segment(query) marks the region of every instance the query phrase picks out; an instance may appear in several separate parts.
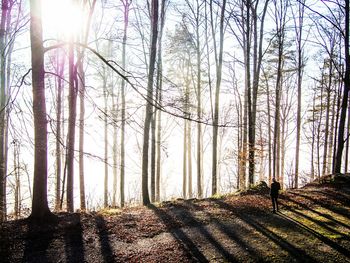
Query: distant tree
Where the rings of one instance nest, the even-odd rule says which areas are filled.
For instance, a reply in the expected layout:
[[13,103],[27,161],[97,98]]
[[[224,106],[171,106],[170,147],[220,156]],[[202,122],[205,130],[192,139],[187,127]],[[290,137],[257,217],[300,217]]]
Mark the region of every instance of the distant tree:
[[69,108],[68,124],[67,143],[67,185],[66,189],[67,207],[67,212],[74,212],[74,196],[73,192],[74,186],[74,167],[75,145],[75,138],[77,107],[77,98],[78,90],[77,75],[75,59],[75,55],[73,41],[73,35],[70,38],[70,43],[68,49],[68,56],[69,88],[68,102]]
[[[86,80],[84,68],[85,49],[82,47],[77,47],[78,56],[77,61],[78,84],[79,96],[80,107],[79,120],[79,174],[80,204],[80,208],[82,211],[86,210],[85,185],[84,155],[84,143],[85,121],[85,84]],[[95,7],[97,0],[90,1],[83,1],[81,9],[85,9],[88,5],[88,17],[84,29],[83,27],[80,36],[80,41],[85,45],[87,44],[90,28],[92,17]]]
[[[124,78],[122,78],[121,83],[121,117],[122,121],[121,126],[121,139],[120,144],[121,142],[120,171],[120,197],[121,207],[123,207],[125,202],[125,192],[124,188],[125,180],[125,134],[126,114],[126,110],[125,93],[126,83]],[[130,6],[132,2],[131,0],[122,0],[124,17],[123,37],[122,44],[122,69],[125,70],[126,64],[126,50],[127,34],[129,19],[129,14]]]
[[219,43],[216,42],[213,13],[213,1],[211,0],[209,4],[210,4],[211,25],[212,35],[214,42],[214,48],[216,67],[216,78],[214,106],[213,127],[213,133],[212,156],[212,195],[215,195],[217,193],[218,161],[218,137],[219,111],[219,107],[220,97],[219,99],[222,76],[222,72],[224,41],[224,28],[226,5],[226,0],[223,0],[221,4],[221,10],[219,20],[220,20],[219,25]]
[[[108,113],[109,115],[108,106],[108,102],[109,94],[107,82],[108,78],[107,70],[105,65],[103,65],[102,74],[103,91],[104,107],[103,117],[104,127],[104,196],[103,194],[104,198],[103,197],[104,203],[104,208],[107,208],[109,205],[108,199],[109,185],[109,163],[108,165],[109,154],[108,147],[109,149],[108,130]],[[108,43],[107,52],[110,50],[110,43]]]
[[63,90],[64,86],[63,83],[65,63],[65,57],[63,53],[58,48],[56,55],[56,71],[58,76],[56,82],[56,141],[56,173],[55,196],[55,210],[57,211],[61,209],[61,187],[62,181],[61,183],[62,169],[62,137],[63,139],[62,132],[62,107],[63,99],[62,101],[63,94]]
[[203,156],[203,130],[201,121],[203,113],[202,104],[203,97],[202,92],[203,87],[202,78],[202,51],[203,47],[202,40],[201,26],[203,22],[203,13],[204,2],[197,0],[193,2],[186,0],[186,6],[189,10],[189,15],[186,17],[192,17],[189,19],[191,24],[194,29],[194,33],[193,38],[196,55],[196,62],[197,66],[196,73],[196,86],[197,110],[197,119],[199,120],[197,124],[197,147],[196,151],[197,159],[196,165],[197,171],[197,196],[201,199],[203,195]]
[[[162,47],[163,43],[162,42],[165,22],[166,10],[166,5],[170,2],[167,0],[162,0],[161,6],[160,23],[160,27],[158,37],[158,51],[157,74],[157,80],[156,99],[160,106],[162,105],[163,81],[163,68]],[[162,125],[162,111],[155,109],[155,113],[157,116],[157,127],[156,150],[157,155],[156,160],[156,168],[155,189],[155,201],[160,202],[161,174],[161,147]]]
[[192,77],[194,69],[192,60],[196,53],[193,35],[189,30],[187,22],[183,20],[180,24],[177,24],[174,34],[169,36],[168,55],[169,59],[172,63],[169,72],[170,76],[176,81],[178,88],[179,86],[180,94],[179,101],[182,103],[181,107],[183,114],[183,150],[182,193],[184,199],[192,196],[192,158],[191,123],[190,121],[192,109],[192,102],[190,99],[193,93],[193,81]]

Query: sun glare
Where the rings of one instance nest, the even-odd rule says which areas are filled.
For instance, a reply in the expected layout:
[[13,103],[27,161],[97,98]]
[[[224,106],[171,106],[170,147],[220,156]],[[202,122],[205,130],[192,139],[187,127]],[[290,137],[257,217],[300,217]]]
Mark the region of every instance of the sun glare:
[[85,17],[85,14],[81,7],[76,4],[74,4],[72,0],[47,0],[43,2],[43,26],[46,34],[52,37],[59,37],[68,38],[76,36],[82,29]]

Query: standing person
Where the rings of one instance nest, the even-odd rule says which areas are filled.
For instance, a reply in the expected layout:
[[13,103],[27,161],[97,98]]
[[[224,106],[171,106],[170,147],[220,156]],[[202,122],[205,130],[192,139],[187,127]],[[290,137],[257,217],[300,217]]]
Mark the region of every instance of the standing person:
[[280,188],[280,183],[275,180],[277,179],[273,178],[270,191],[270,194],[272,202],[273,209],[273,213],[277,213],[275,212],[278,211],[278,196]]

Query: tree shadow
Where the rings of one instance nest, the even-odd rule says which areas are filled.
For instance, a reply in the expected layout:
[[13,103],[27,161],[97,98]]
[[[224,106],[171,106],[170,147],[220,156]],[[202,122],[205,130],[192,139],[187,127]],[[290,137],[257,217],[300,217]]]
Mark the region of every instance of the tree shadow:
[[[210,222],[212,223],[223,233],[233,242],[238,245],[241,249],[248,253],[250,258],[255,260],[257,261],[261,261],[262,256],[253,246],[252,248],[252,244],[240,238],[237,238],[241,235],[245,235],[243,233],[239,233],[235,228],[233,228],[231,224],[223,222],[208,212],[205,212],[206,216],[210,218]],[[191,207],[192,205],[194,209],[200,209],[200,207],[192,202]],[[241,226],[236,225],[240,228],[240,232],[243,232],[242,226]]]
[[349,250],[341,246],[337,243],[322,235],[315,231],[309,227],[294,219],[284,214],[280,214],[281,216],[292,223],[294,223],[298,229],[304,230],[308,232],[316,237],[321,241],[328,245],[348,258],[349,258],[350,252]]
[[18,262],[18,259],[23,257],[22,253],[13,253],[13,247],[17,247],[22,245],[22,240],[25,240],[26,232],[22,229],[28,229],[28,220],[24,219],[18,219],[20,220],[1,222],[0,225],[0,262]]
[[35,223],[30,220],[27,220],[27,234],[25,240],[25,245],[23,258],[22,262],[30,263],[30,262],[34,263],[41,262],[51,262],[52,260],[48,254],[48,249],[57,231],[58,221],[51,222],[47,224],[39,224]]
[[101,253],[103,257],[103,262],[107,263],[108,262],[115,262],[113,251],[111,246],[110,243],[108,232],[105,219],[101,215],[97,215],[95,218],[95,223],[97,228],[100,244]]
[[235,207],[224,202],[220,200],[214,200],[220,207],[229,211],[235,216],[242,220],[262,234],[280,247],[289,254],[289,256],[298,262],[316,262],[318,261],[308,254],[303,250],[298,248],[281,237],[268,229],[266,227],[255,220],[249,214],[245,215],[237,211]]
[[161,209],[152,204],[148,207],[153,210],[157,216],[161,219],[167,228],[169,232],[175,239],[184,250],[187,253],[188,259],[193,261],[194,262],[209,262],[209,261],[205,256],[199,249],[198,247],[186,233],[182,230],[180,225],[179,222],[177,222],[173,216]]
[[[341,215],[348,218],[350,217],[350,213],[345,209],[340,207],[334,207],[334,205],[332,204],[327,204],[323,202],[322,202],[317,199],[301,193],[290,192],[290,194],[294,195],[295,196],[299,196],[311,201],[320,206],[329,210],[333,212]],[[341,195],[341,193],[340,192],[338,196],[336,193],[329,194],[331,193],[327,192],[327,195],[331,196],[334,199],[339,200],[339,195]],[[348,205],[349,203],[349,198],[344,198],[341,202],[342,205]],[[325,195],[324,194],[324,192],[314,191],[313,192]]]
[[70,224],[64,229],[65,251],[68,263],[75,263],[84,262],[84,253],[85,255],[83,240],[83,232],[81,224],[81,218],[80,214],[77,213],[70,216]]
[[[295,204],[301,207],[306,210],[323,217],[334,223],[339,225],[350,230],[350,226],[344,223],[337,220],[332,216],[331,215],[322,213],[302,203],[288,197],[284,199]],[[329,231],[342,236],[346,239],[348,239],[348,236],[330,227],[325,223],[321,221],[315,219],[296,210],[286,204],[285,203],[285,207],[288,207],[289,210],[292,211],[297,214],[302,216],[328,230]],[[322,208],[329,209],[325,207],[324,207]]]

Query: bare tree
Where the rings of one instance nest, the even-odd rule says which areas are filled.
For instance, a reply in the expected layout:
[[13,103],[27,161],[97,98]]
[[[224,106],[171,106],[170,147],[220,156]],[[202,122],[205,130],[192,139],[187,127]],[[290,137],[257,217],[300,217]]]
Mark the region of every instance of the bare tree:
[[32,62],[32,74],[33,96],[34,131],[35,146],[34,147],[34,177],[33,188],[32,211],[30,217],[33,220],[42,223],[53,217],[48,206],[47,195],[47,123],[46,108],[45,85],[44,53],[42,34],[41,0],[30,0],[30,12],[31,16],[30,31]]
[[56,82],[57,87],[56,90],[56,129],[56,180],[55,203],[55,209],[57,212],[60,208],[61,200],[61,189],[62,159],[62,120],[62,114],[63,80],[64,68],[65,60],[65,56],[59,52],[58,48],[56,57],[57,61],[56,60],[57,64],[56,68],[58,76]]
[[280,104],[281,100],[282,78],[283,60],[285,39],[286,13],[287,15],[288,4],[282,0],[274,0],[274,10],[276,30],[277,61],[277,74],[276,78],[275,99],[275,116],[274,125],[273,148],[273,178],[279,179],[280,173]]
[[219,48],[216,42],[214,25],[213,16],[213,10],[212,6],[214,2],[211,0],[210,3],[211,25],[212,34],[214,41],[214,49],[216,65],[216,83],[215,92],[214,109],[213,126],[213,130],[212,163],[212,195],[215,195],[217,192],[217,180],[218,172],[217,174],[218,160],[218,133],[219,111],[219,101],[220,90],[222,75],[223,53],[224,33],[224,24],[226,4],[226,0],[223,0],[221,8],[220,21],[219,28]]
[[296,37],[296,43],[297,65],[297,99],[298,97],[297,104],[297,110],[296,144],[295,158],[294,187],[298,189],[299,179],[299,159],[300,147],[301,125],[301,121],[302,87],[302,82],[304,63],[304,53],[303,55],[304,47],[303,39],[304,13],[305,8],[304,6],[305,0],[300,0],[302,1],[298,2],[296,14],[293,14],[294,18],[294,22]]
[[152,106],[151,102],[153,97],[153,90],[154,76],[156,55],[157,49],[158,27],[158,11],[159,5],[158,0],[152,0],[151,5],[151,31],[152,33],[150,50],[149,65],[148,77],[147,92],[146,111],[144,125],[143,143],[142,154],[142,195],[143,205],[149,205],[150,203],[148,187],[148,166],[149,160],[148,156],[149,146],[149,140],[150,126],[153,114],[152,110]]
[[0,222],[4,221],[6,218],[6,169],[5,169],[7,161],[6,158],[6,117],[6,102],[8,94],[6,90],[5,81],[6,71],[5,73],[6,65],[6,58],[5,54],[6,40],[6,25],[9,18],[10,20],[10,3],[6,0],[2,0],[1,10],[0,31]]
[[[158,36],[158,49],[157,76],[157,80],[156,99],[160,106],[162,105],[163,79],[163,70],[162,47],[162,42],[164,26],[165,24],[166,6],[168,2],[167,0],[162,0],[161,6],[160,23],[160,28]],[[160,201],[160,197],[161,175],[161,147],[162,125],[162,112],[155,109],[155,114],[157,114],[157,128],[156,151],[157,155],[156,164],[156,175],[155,182],[156,180],[155,193],[155,201]]]
[[[121,142],[120,176],[120,198],[121,207],[123,207],[125,202],[125,193],[124,189],[125,179],[125,131],[126,115],[125,90],[126,84],[125,79],[122,78],[121,83],[121,116],[122,120],[121,127]],[[124,26],[123,30],[122,53],[122,67],[125,71],[126,61],[126,50],[127,34],[129,19],[129,14],[130,6],[132,2],[131,0],[121,0],[124,8]]]
[[349,26],[350,20],[350,12],[349,1],[345,1],[344,11],[345,15],[344,23],[345,25],[345,29],[342,33],[344,38],[344,44],[345,66],[344,85],[343,95],[341,107],[338,135],[338,142],[336,155],[335,162],[336,160],[334,171],[336,173],[340,173],[341,169],[342,159],[343,150],[345,141],[344,139],[345,123],[348,103],[348,99],[350,86],[350,59],[349,42],[350,34],[349,30],[350,24]]

